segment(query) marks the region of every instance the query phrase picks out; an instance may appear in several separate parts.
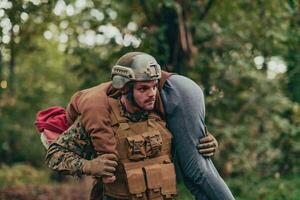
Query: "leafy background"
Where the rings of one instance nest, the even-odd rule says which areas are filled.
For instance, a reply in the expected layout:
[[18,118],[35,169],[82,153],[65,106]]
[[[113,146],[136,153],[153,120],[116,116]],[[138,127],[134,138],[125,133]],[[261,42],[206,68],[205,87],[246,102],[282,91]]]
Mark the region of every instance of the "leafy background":
[[[220,142],[220,150],[213,160],[237,199],[298,199],[300,192],[299,160],[300,146],[300,2],[296,0],[222,0],[166,0],[162,1],[128,0],[119,1],[111,0],[1,0],[0,5],[0,166],[0,188],[9,188],[19,185],[41,184],[36,177],[42,177],[48,185],[51,178],[43,161],[44,151],[37,132],[33,125],[37,111],[55,105],[66,106],[69,99],[74,92],[109,80],[111,67],[122,54],[131,51],[143,51],[154,55],[164,69],[190,77],[203,88],[206,98],[206,114],[208,126]],[[181,184],[181,193],[179,199],[192,199]],[[28,170],[36,176],[26,176]]]

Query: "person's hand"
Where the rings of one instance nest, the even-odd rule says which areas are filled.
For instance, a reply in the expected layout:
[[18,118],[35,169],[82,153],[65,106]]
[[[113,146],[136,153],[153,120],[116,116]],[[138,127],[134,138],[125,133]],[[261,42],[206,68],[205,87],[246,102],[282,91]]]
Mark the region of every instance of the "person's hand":
[[209,157],[213,156],[218,148],[218,143],[214,136],[212,134],[208,133],[208,135],[206,137],[202,138],[199,140],[199,145],[198,143],[197,148],[200,154],[206,157]]
[[102,182],[105,184],[109,183],[113,183],[116,179],[116,176],[103,176],[102,178]]
[[110,179],[106,179],[106,181],[109,180],[113,182],[115,179],[113,172],[114,173],[118,164],[117,163],[117,156],[114,154],[103,154],[92,160],[83,160],[82,172],[87,175],[95,176],[97,177],[101,177],[105,176],[106,177],[110,177]]

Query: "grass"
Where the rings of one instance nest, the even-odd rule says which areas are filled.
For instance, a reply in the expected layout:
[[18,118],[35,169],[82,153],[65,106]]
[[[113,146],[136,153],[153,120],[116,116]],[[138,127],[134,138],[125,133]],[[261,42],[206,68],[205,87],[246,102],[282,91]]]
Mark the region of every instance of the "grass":
[[299,200],[300,196],[300,175],[290,175],[282,177],[278,177],[258,178],[252,177],[248,178],[240,177],[228,180],[227,182],[237,200]]
[[[229,178],[226,182],[237,200],[299,200],[300,194],[300,174],[292,174],[294,175],[268,177],[269,178],[260,178],[256,176],[251,176],[243,177]],[[12,166],[2,165],[0,167],[0,190],[4,188],[8,188],[18,186],[25,186],[29,185],[33,186],[44,185],[57,185],[58,183],[50,180],[51,172],[45,168],[46,169],[37,169],[31,166],[24,164],[16,164]],[[176,200],[190,200],[194,199],[190,193],[185,187],[183,183],[178,183],[178,191],[179,195],[177,196]]]
[[2,165],[0,167],[0,189],[2,188],[18,186],[29,185],[49,184],[50,182],[50,178],[49,180],[50,175],[49,171],[37,169],[29,165],[23,164],[16,164],[12,166]]
[[176,200],[192,200],[194,199],[190,192],[188,191],[182,182],[181,182],[177,184],[178,193],[178,197],[177,195]]

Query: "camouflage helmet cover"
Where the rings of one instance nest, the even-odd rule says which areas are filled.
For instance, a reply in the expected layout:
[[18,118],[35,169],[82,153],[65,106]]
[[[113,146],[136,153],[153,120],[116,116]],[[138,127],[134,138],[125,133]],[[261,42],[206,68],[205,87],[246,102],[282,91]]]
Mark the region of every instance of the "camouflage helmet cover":
[[161,76],[161,70],[160,66],[157,62],[154,57],[148,54],[141,52],[132,52],[124,55],[118,60],[116,64],[112,69],[112,86],[115,88],[120,89],[124,87],[126,83],[130,82],[131,81],[142,81],[159,80]]

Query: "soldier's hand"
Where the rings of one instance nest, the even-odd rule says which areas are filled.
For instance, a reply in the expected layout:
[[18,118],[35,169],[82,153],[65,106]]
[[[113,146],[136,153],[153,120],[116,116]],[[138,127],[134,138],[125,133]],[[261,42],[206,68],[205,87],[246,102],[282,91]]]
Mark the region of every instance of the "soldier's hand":
[[117,166],[117,156],[114,154],[104,154],[92,160],[85,160],[83,161],[82,172],[87,175],[96,176],[98,177],[101,176],[113,177]]
[[199,153],[206,157],[210,157],[213,156],[218,148],[218,143],[214,136],[212,134],[208,133],[208,135],[206,137],[202,138],[199,140],[199,145],[198,143],[197,148],[199,152]]

